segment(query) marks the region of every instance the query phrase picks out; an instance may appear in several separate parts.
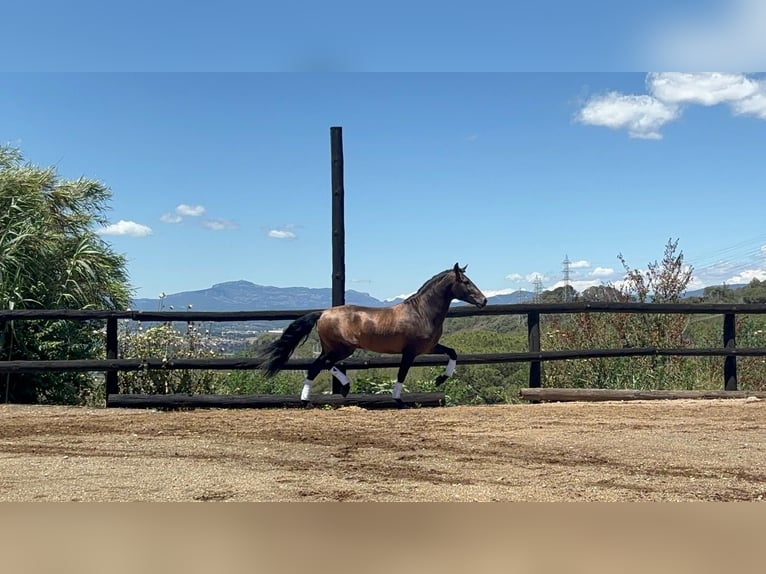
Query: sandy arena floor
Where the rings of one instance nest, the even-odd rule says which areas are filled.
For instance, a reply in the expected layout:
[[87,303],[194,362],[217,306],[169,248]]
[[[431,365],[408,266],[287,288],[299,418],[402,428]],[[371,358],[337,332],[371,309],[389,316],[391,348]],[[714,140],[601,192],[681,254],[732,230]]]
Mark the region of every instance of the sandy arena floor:
[[729,399],[709,401],[686,400],[596,403],[570,403],[376,411],[353,407],[336,409],[152,411],[5,405],[0,408],[0,501],[591,501],[753,501],[766,499],[766,401]]

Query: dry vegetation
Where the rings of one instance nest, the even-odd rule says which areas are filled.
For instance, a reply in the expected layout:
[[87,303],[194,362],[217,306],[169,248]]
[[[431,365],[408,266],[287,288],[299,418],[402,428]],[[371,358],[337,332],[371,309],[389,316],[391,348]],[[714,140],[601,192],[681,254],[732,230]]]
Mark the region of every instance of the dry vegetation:
[[677,501],[754,501],[766,498],[766,401],[730,399],[713,401],[664,401],[486,406],[394,411],[368,411],[356,408],[297,410],[207,410],[164,412],[40,406],[0,406],[0,501],[358,501],[611,501],[634,500]]

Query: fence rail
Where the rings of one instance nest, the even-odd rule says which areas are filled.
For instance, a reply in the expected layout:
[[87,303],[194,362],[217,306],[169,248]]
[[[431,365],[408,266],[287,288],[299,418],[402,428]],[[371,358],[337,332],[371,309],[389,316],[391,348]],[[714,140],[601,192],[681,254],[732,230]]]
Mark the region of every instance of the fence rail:
[[[766,314],[766,304],[729,304],[576,302],[570,303],[490,305],[481,310],[467,306],[453,307],[448,314],[450,318],[477,316],[526,315],[528,331],[528,352],[521,352],[459,355],[459,362],[466,365],[514,362],[530,362],[529,388],[541,387],[541,363],[547,361],[598,358],[649,356],[719,356],[723,358],[723,389],[729,391],[737,390],[737,356],[766,356],[766,348],[737,348],[736,343],[736,315]],[[214,359],[120,359],[118,355],[118,320],[140,322],[228,322],[293,320],[316,309],[224,312],[198,311],[115,311],[93,310],[0,310],[0,328],[6,321],[41,320],[106,321],[106,360],[61,360],[39,361],[11,360],[0,361],[0,373],[22,373],[52,371],[101,371],[106,373],[107,396],[119,393],[118,371],[133,371],[141,369],[196,369],[229,370],[255,369],[259,364],[258,359],[242,358]],[[723,315],[722,346],[711,348],[661,348],[653,347],[543,351],[541,347],[540,326],[541,316],[574,313],[605,313]],[[346,360],[338,365],[347,369],[366,369],[398,366],[399,356],[386,356],[367,359]],[[415,366],[436,366],[445,363],[442,355],[422,355],[415,360]],[[291,359],[285,369],[304,370],[312,363],[312,359]]]
[[[544,314],[565,314],[591,312],[670,314],[702,314],[713,315],[736,314],[766,314],[766,304],[759,303],[741,304],[717,303],[629,303],[607,302],[572,302],[570,303],[530,303],[489,305],[482,309],[466,305],[451,308],[447,317],[515,315],[535,313]],[[0,321],[20,319],[57,320],[65,319],[78,320],[127,319],[134,321],[156,322],[171,321],[205,321],[216,322],[290,320],[321,309],[241,311],[143,311],[137,310],[119,311],[97,310],[69,310],[49,309],[47,310],[0,310]]]

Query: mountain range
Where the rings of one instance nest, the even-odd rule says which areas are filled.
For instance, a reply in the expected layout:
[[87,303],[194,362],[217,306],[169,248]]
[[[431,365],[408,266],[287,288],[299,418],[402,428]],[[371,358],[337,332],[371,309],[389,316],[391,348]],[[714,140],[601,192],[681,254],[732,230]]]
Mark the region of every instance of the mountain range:
[[[185,311],[189,306],[196,311],[236,311],[314,309],[329,308],[332,303],[332,290],[328,288],[280,287],[259,285],[245,280],[240,280],[216,284],[206,289],[169,294],[162,298],[138,298],[133,301],[131,308],[144,311],[171,310]],[[347,289],[345,293],[345,303],[375,307],[389,306],[399,302],[403,299],[382,301],[366,293]],[[504,304],[528,302],[535,296],[532,292],[520,290],[513,293],[488,298],[488,304]]]

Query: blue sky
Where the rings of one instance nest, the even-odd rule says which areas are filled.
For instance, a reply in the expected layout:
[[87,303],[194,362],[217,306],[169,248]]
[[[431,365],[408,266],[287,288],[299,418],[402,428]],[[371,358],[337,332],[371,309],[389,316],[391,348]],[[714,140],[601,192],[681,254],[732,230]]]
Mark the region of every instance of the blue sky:
[[766,148],[766,84],[763,76],[752,74],[697,75],[628,73],[258,74],[4,73],[0,75],[0,142],[20,148],[29,163],[55,166],[63,177],[95,177],[113,189],[111,224],[102,236],[128,258],[132,283],[141,297],[205,288],[219,282],[242,279],[268,285],[330,287],[331,276],[329,127],[343,126],[345,154],[347,286],[383,299],[414,291],[429,277],[457,262],[469,265],[469,276],[486,292],[532,289],[535,273],[549,289],[559,284],[564,256],[573,261],[572,278],[577,289],[622,278],[618,252],[635,268],[660,258],[667,239],[676,238],[696,272],[693,286],[766,278],[766,237],[762,150]]
[[349,0],[283,0],[277,3],[254,0],[134,0],[130,2],[105,2],[101,0],[30,0],[3,3],[3,39],[5,53],[1,68],[10,71],[529,71],[681,69],[703,71],[714,69],[762,69],[766,53],[766,9],[762,0],[643,0],[639,2],[617,2],[613,0],[538,0],[534,2],[511,2],[504,0],[474,0],[470,3],[429,0],[388,0],[384,2]]
[[[511,2],[503,0],[475,0],[469,4],[437,2],[432,0],[388,0],[384,2],[283,0],[279,2],[220,0],[214,3],[194,0],[134,0],[128,3],[111,3],[100,0],[33,0],[4,6],[3,17],[17,24],[4,29],[4,45],[19,46],[19,60],[5,58],[4,64],[21,70],[158,71],[222,70],[227,71],[324,70],[427,71],[453,71],[538,70],[560,65],[558,46],[565,45],[571,61],[583,62],[606,57],[613,64],[633,54],[638,43],[625,35],[625,26],[601,25],[610,21],[634,22],[634,29],[646,29],[653,16],[667,12],[659,0],[645,0],[640,7],[620,6],[610,0]],[[606,54],[597,48],[601,41],[621,48]],[[590,41],[582,41],[585,30]]]

